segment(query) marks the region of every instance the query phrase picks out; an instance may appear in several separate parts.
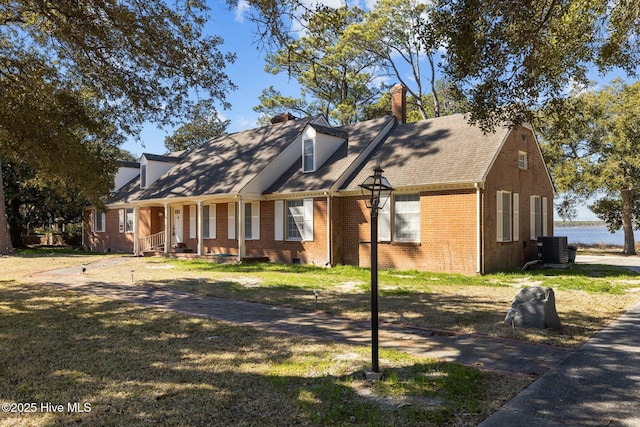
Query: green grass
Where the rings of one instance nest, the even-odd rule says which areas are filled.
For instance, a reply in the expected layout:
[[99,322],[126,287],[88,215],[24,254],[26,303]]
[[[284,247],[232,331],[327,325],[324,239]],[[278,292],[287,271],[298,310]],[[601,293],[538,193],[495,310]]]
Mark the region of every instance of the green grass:
[[[519,280],[530,278],[539,281],[541,285],[563,289],[570,289],[596,293],[621,293],[631,285],[626,286],[620,282],[626,280],[640,279],[640,275],[622,267],[599,265],[576,265],[570,269],[558,269],[536,270],[524,272],[518,271],[485,275],[469,276],[457,274],[391,270],[380,270],[379,275],[379,284],[382,288],[381,293],[395,294],[410,293],[420,290],[428,291],[439,286],[465,286],[510,287]],[[234,264],[217,264],[200,260],[181,261],[174,260],[169,261],[184,271],[192,271],[248,275],[259,278],[261,287],[275,287],[283,290],[304,289],[308,291],[330,289],[337,284],[348,282],[357,282],[361,284],[361,289],[368,291],[370,287],[370,273],[368,269],[341,265],[331,268],[326,268],[311,266],[270,263]],[[235,291],[241,291],[244,287],[234,287]],[[385,290],[384,286],[395,289],[389,291]],[[304,281],[299,278],[304,275]]]
[[473,426],[528,384],[529,379],[483,373],[473,369],[385,350],[381,350],[381,365],[389,377],[377,383],[365,382],[361,371],[369,365],[369,348],[334,344],[301,337],[268,333],[264,331],[57,290],[39,285],[5,282],[0,287],[0,402],[14,404],[27,402],[60,404],[77,403],[90,405],[90,413],[48,413],[39,409],[35,413],[19,414],[4,413],[0,419],[0,427],[60,425],[115,426],[178,425],[190,426],[353,425],[458,425],[462,419]]
[[[598,265],[576,265],[570,269],[546,269],[527,271],[516,271],[478,276],[410,271],[384,270],[379,271],[380,318],[384,322],[411,324],[421,327],[500,336],[563,346],[578,346],[640,299],[640,275],[622,267]],[[204,261],[163,261],[156,261],[174,268],[172,279],[145,281],[154,286],[161,286],[196,294],[290,307],[306,310],[319,310],[328,314],[368,320],[370,313],[370,270],[350,266],[322,267],[276,264],[247,264],[243,265],[215,264]],[[502,321],[519,287],[535,285],[549,287],[555,290],[557,309],[564,327],[560,331],[516,330],[505,327]],[[313,294],[314,290],[320,292],[317,301]]]

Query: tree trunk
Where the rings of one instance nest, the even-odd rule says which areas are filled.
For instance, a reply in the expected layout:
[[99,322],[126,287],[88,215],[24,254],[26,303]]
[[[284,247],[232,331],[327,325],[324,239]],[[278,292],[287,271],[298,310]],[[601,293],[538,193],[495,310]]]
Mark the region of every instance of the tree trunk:
[[623,254],[628,255],[636,255],[634,234],[633,232],[632,209],[632,202],[633,196],[631,190],[621,190],[622,202],[622,225],[624,233],[624,245]]
[[2,175],[2,164],[0,160],[0,255],[5,255],[9,254],[13,252],[13,248],[11,242],[8,230],[8,226],[5,206],[4,189],[4,185]]
[[433,58],[431,55],[427,55],[428,57],[431,69],[431,77],[430,81],[431,87],[434,106],[434,114],[436,118],[440,116],[440,104],[436,88],[435,72],[435,68]]

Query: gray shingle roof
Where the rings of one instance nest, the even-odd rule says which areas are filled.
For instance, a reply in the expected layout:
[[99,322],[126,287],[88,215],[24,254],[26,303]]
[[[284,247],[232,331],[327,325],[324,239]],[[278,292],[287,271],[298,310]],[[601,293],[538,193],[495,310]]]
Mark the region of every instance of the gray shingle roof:
[[322,165],[315,172],[307,173],[302,173],[302,166],[301,157],[271,186],[267,189],[266,193],[291,193],[307,191],[316,191],[329,190],[334,183],[346,172],[348,168],[393,118],[385,117],[336,128],[312,125],[318,132],[347,138],[346,142]]
[[316,117],[285,121],[267,126],[218,137],[184,155],[181,161],[142,193],[140,198],[145,200],[167,198],[222,194],[236,194],[253,178],[261,171],[293,141],[298,137],[307,124],[317,119]]
[[359,190],[358,184],[362,183],[372,172],[374,166],[379,163],[394,189],[406,186],[473,183],[483,181],[508,132],[506,128],[497,129],[494,133],[485,134],[479,127],[469,125],[467,116],[458,114],[406,124],[397,124],[384,141],[378,146],[359,171],[346,182],[342,189],[351,190]]
[[124,203],[128,203],[139,199],[143,191],[140,187],[140,175],[138,175],[127,183],[117,190],[105,201],[108,204]]

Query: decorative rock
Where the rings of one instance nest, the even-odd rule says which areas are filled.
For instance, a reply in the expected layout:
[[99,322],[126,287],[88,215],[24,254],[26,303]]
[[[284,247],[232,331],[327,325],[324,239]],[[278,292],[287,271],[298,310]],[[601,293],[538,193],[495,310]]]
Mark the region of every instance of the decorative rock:
[[515,297],[511,307],[508,311],[504,321],[506,325],[517,327],[532,327],[540,329],[551,328],[561,328],[561,323],[556,310],[554,292],[552,288],[545,288],[538,286],[522,288]]

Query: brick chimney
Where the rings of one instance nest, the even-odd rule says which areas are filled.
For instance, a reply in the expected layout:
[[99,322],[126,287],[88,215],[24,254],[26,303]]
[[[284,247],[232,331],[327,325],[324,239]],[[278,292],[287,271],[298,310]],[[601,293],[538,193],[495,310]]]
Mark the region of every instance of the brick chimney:
[[286,112],[275,116],[271,119],[271,123],[273,124],[283,122],[290,120],[295,120],[295,118],[290,112]]
[[395,118],[397,122],[406,123],[407,112],[406,107],[406,97],[407,89],[404,85],[396,84],[391,89],[391,93],[392,113]]

